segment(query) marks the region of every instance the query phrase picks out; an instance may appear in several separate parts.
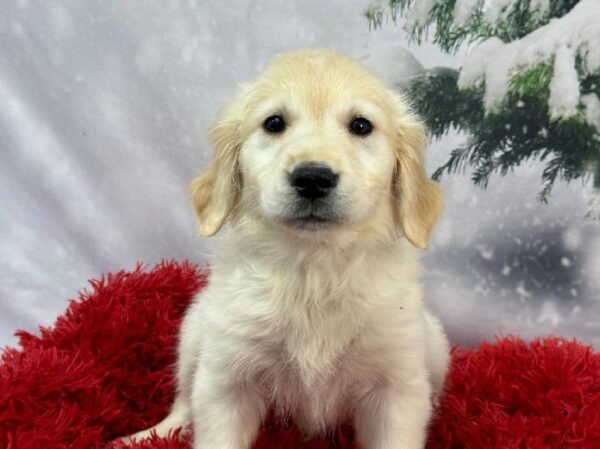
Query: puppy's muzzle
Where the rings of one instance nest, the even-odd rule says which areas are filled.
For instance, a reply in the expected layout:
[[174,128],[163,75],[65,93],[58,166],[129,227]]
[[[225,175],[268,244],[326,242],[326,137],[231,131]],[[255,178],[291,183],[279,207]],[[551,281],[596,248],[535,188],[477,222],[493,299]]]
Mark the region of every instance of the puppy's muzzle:
[[312,162],[308,162],[297,166],[290,175],[290,184],[299,196],[308,200],[313,201],[325,197],[336,188],[339,179],[339,175],[334,173],[330,168],[324,165]]

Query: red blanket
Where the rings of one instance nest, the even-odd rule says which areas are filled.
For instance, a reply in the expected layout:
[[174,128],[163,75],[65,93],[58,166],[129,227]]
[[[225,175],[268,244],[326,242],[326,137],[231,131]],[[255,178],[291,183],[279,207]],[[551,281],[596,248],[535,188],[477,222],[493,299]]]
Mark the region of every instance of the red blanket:
[[[188,263],[163,262],[148,272],[139,267],[131,272],[119,272],[91,282],[91,290],[82,293],[79,301],[74,301],[51,329],[42,329],[40,337],[24,332],[18,332],[22,349],[5,349],[0,362],[0,449],[105,448],[113,439],[156,424],[167,413],[173,394],[173,368],[177,330],[183,312],[193,295],[206,284],[208,273]],[[447,391],[430,429],[428,448],[466,449],[497,449],[600,448],[600,356],[586,346],[556,338],[526,343],[516,338],[507,338],[493,343],[483,343],[476,349],[454,349]],[[268,420],[260,434],[254,448],[356,448],[351,425],[343,426],[330,436],[304,443],[293,425]],[[136,444],[136,448],[189,448],[189,437],[172,436],[167,439],[156,438]]]

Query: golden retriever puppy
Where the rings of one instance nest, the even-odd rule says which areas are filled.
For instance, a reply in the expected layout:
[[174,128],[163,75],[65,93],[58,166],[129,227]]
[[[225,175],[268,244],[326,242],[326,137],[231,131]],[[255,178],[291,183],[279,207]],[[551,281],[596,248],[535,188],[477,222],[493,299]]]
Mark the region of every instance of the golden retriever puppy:
[[429,314],[423,303],[417,252],[413,247],[424,248],[442,208],[441,189],[426,176],[423,165],[424,129],[400,97],[387,89],[358,62],[330,51],[310,50],[278,55],[256,82],[244,85],[210,130],[215,157],[205,172],[190,185],[201,236],[211,236],[221,231],[208,285],[195,299],[184,317],[179,339],[176,398],[169,415],[155,427],[132,436],[139,439],[153,431],[160,435],[192,422],[194,449],[250,449],[268,408],[293,418],[307,436],[330,429],[346,419],[353,419],[362,449],[423,449],[434,396],[442,389],[449,359],[449,345],[439,322]]

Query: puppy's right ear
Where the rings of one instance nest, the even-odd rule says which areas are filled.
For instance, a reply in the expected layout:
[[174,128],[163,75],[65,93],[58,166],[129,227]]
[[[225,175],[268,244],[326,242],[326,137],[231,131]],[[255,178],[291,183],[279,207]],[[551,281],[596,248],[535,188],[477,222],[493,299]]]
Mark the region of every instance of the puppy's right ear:
[[190,192],[199,223],[199,236],[211,236],[219,231],[238,202],[242,187],[242,180],[238,165],[238,158],[241,145],[240,128],[243,119],[244,107],[241,100],[231,104],[223,110],[219,118],[214,122],[209,131],[209,135],[213,150],[213,159],[205,171],[190,183]]
[[396,141],[395,146],[397,165],[394,183],[394,190],[396,217],[407,239],[416,247],[427,250],[430,235],[443,209],[443,196],[440,187],[426,175],[424,164],[424,152],[426,144],[426,138],[425,129],[399,96],[391,94],[395,110]]

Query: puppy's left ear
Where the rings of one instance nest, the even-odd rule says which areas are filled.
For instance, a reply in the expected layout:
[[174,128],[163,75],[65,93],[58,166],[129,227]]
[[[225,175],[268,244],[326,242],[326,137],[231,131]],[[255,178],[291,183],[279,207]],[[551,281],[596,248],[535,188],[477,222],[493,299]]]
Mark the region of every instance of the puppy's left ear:
[[441,188],[426,175],[424,165],[424,152],[427,140],[424,127],[408,108],[400,98],[394,95],[395,118],[395,150],[397,162],[393,188],[397,203],[395,209],[396,219],[403,231],[406,238],[415,246],[422,249],[427,249],[430,235],[443,209],[443,197]]
[[238,202],[242,186],[242,180],[238,165],[238,158],[241,145],[241,140],[239,130],[242,120],[243,112],[243,102],[238,98],[236,102],[232,103],[225,108],[209,130],[209,135],[213,149],[213,158],[206,170],[190,183],[190,192],[199,223],[199,235],[204,236],[211,236],[218,232],[225,222]]

